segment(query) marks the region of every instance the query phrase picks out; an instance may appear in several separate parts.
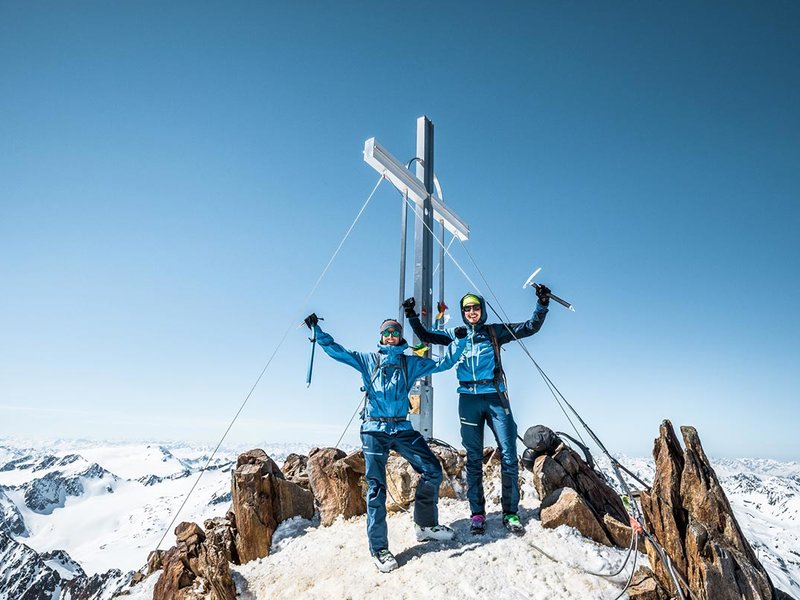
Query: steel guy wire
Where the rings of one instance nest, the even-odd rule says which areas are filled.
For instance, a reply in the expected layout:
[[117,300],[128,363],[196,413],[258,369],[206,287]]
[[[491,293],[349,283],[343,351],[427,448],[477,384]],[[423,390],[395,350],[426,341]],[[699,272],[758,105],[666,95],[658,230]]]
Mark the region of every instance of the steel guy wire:
[[[157,545],[156,550],[160,547],[200,480],[238,418],[292,329],[296,328],[295,323],[290,323],[252,386],[225,431],[216,447],[200,471],[192,486],[178,509],[174,514]],[[347,239],[380,185],[386,177],[382,174],[353,221],[320,275],[301,304],[305,308],[332,264]]]

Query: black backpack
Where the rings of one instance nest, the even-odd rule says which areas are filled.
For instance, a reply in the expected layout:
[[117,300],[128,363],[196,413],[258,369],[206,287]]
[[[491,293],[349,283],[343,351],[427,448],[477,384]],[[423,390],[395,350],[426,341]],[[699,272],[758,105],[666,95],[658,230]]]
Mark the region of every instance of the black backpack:
[[594,469],[594,463],[590,451],[585,445],[566,434],[562,432],[555,432],[549,428],[543,425],[534,425],[526,430],[523,438],[523,442],[526,447],[521,459],[524,467],[528,470],[532,471],[535,460],[541,455],[553,453],[558,446],[562,443],[562,437],[566,438],[580,448],[584,455],[586,462],[590,468]]

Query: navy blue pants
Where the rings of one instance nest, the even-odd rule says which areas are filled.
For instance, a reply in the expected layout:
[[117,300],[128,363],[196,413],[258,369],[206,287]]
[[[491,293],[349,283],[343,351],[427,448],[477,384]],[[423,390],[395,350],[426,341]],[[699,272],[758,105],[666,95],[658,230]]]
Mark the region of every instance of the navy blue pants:
[[501,472],[502,494],[501,502],[503,513],[517,513],[519,502],[519,467],[516,450],[517,426],[510,411],[506,413],[501,398],[497,393],[475,394],[463,394],[459,394],[459,408],[461,440],[467,454],[467,494],[472,514],[485,514],[485,499],[482,481],[483,473],[483,441],[484,426],[488,424],[493,433],[501,452]]
[[438,524],[438,500],[439,486],[442,480],[442,469],[438,459],[433,453],[419,432],[412,429],[404,429],[390,433],[379,431],[361,431],[362,446],[366,464],[366,479],[368,484],[367,503],[367,530],[371,554],[388,547],[388,536],[386,520],[386,467],[390,450],[394,450],[409,462],[414,470],[421,475],[416,488],[414,510],[414,522],[421,527],[430,527]]

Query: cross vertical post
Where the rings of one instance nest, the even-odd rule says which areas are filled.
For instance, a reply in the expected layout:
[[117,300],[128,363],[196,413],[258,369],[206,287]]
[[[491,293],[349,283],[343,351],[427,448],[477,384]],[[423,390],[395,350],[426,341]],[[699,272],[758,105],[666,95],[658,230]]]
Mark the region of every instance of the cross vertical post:
[[[414,274],[414,295],[420,304],[419,311],[421,324],[426,329],[431,329],[433,306],[433,209],[431,197],[433,193],[434,157],[434,130],[432,122],[424,115],[417,119],[417,157],[422,160],[416,160],[416,176],[422,182],[427,193],[421,207],[421,219],[415,219]],[[419,380],[420,409],[417,430],[427,439],[432,437],[433,401],[433,389],[430,375]],[[430,349],[424,355],[430,358]],[[415,341],[420,341],[414,336]]]

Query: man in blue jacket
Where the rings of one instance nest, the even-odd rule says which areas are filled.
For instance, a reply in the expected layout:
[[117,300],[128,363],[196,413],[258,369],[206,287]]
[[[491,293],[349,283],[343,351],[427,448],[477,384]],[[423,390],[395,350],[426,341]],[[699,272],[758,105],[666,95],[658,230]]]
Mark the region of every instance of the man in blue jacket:
[[[525,530],[518,516],[519,494],[519,468],[516,449],[517,426],[511,413],[499,352],[502,345],[513,340],[530,336],[538,332],[548,311],[550,289],[540,285],[537,289],[538,302],[531,319],[523,323],[486,324],[487,317],[485,300],[476,294],[465,294],[460,303],[462,318],[468,327],[467,348],[457,368],[459,400],[460,431],[462,442],[467,454],[467,494],[471,511],[471,533],[482,534],[485,529],[485,497],[482,482],[484,424],[488,424],[494,435],[501,453],[501,469],[503,525],[514,534],[522,534]],[[436,329],[429,331],[423,327],[414,309],[414,299],[410,298],[402,304],[414,332],[423,342],[435,344],[449,344],[455,336],[454,329]]]
[[409,407],[408,395],[415,381],[430,374],[447,370],[456,364],[465,347],[467,332],[465,326],[453,332],[454,341],[440,359],[434,360],[404,353],[408,346],[402,335],[402,325],[395,320],[387,319],[381,325],[378,353],[355,352],[344,348],[320,328],[316,315],[312,314],[304,321],[314,332],[318,343],[331,358],[351,366],[360,372],[367,395],[362,417],[361,437],[366,466],[366,477],[368,485],[367,504],[367,531],[370,550],[377,568],[384,573],[397,569],[397,561],[388,548],[388,536],[386,520],[386,467],[390,450],[394,450],[409,462],[415,471],[421,475],[415,493],[414,518],[417,541],[453,539],[453,530],[438,523],[438,496],[442,475],[441,465],[420,433],[413,429],[407,418]]

